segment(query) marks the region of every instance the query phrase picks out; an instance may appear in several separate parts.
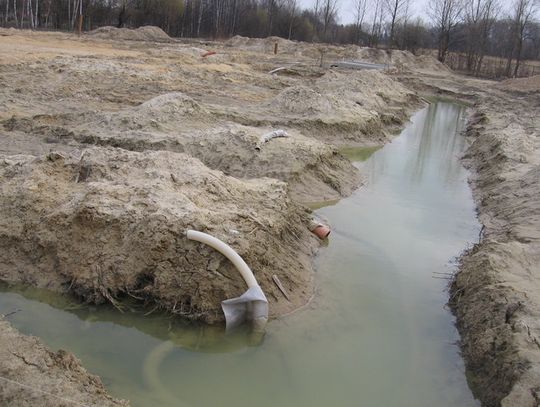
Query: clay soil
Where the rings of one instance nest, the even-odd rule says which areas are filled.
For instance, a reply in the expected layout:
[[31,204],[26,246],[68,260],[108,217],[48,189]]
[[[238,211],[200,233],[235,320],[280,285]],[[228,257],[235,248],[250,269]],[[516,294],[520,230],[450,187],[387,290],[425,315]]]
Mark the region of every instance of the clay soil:
[[[472,184],[484,230],[480,243],[464,256],[451,293],[472,388],[486,406],[533,406],[540,382],[540,287],[535,279],[539,262],[539,210],[538,95],[527,81],[495,83],[456,76],[430,57],[353,47],[320,46],[271,38],[259,40],[237,37],[223,43],[173,40],[158,29],[121,30],[108,27],[78,37],[67,34],[0,30],[0,279],[76,294],[80,301],[99,304],[109,302],[121,309],[125,298],[186,318],[214,323],[223,321],[219,301],[242,294],[246,286],[223,256],[184,237],[188,228],[211,233],[231,245],[249,263],[269,300],[272,318],[302,307],[314,294],[312,260],[320,243],[308,230],[313,215],[306,204],[345,197],[363,182],[358,170],[337,151],[343,146],[374,146],[389,142],[413,111],[425,104],[421,96],[440,96],[469,102],[471,117],[467,134],[472,144],[463,162],[473,170]],[[90,405],[123,405],[105,395],[98,380],[89,376],[72,356],[54,354],[34,339],[21,336],[2,320],[0,349],[10,349],[0,374],[18,381],[11,364],[40,371],[39,388],[49,380],[67,387],[60,393]],[[330,70],[332,60],[353,59],[390,65],[385,71]],[[34,394],[0,392],[0,401],[20,406]],[[261,144],[261,137],[279,128],[289,135]],[[273,281],[275,274],[291,297],[285,298]],[[38,362],[31,366],[13,352]]]

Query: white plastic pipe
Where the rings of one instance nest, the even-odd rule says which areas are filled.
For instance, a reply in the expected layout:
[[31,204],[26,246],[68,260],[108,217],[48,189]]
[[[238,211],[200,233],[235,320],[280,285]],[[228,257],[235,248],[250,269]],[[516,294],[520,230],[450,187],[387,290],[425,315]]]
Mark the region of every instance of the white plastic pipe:
[[239,272],[249,288],[258,286],[255,276],[249,267],[241,257],[228,245],[222,241],[208,234],[202,232],[191,230],[189,230],[185,233],[188,239],[200,242],[210,246],[218,251],[230,260]]
[[239,297],[222,301],[222,308],[224,312],[226,321],[227,329],[233,328],[241,323],[247,318],[253,323],[253,333],[257,335],[264,334],[264,330],[268,319],[268,302],[261,288],[258,284],[252,271],[242,258],[229,246],[220,240],[208,234],[192,230],[185,232],[188,239],[197,241],[208,245],[215,249],[229,259],[237,269],[248,286],[248,290]]

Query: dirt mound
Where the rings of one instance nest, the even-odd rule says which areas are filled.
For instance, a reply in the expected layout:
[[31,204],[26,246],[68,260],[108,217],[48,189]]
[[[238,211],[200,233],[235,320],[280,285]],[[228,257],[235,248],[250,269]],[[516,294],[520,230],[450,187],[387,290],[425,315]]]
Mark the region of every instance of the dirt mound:
[[452,72],[450,68],[432,56],[430,55],[421,55],[416,58],[416,67],[421,70],[439,71],[446,72]]
[[153,26],[144,26],[136,29],[118,28],[111,26],[104,26],[106,27],[101,27],[87,33],[86,34],[95,38],[115,40],[147,41],[160,42],[169,42],[173,40],[160,28]]
[[133,108],[130,108],[108,116],[100,123],[111,129],[118,128],[122,128],[126,130],[147,128],[148,129],[156,128],[161,124],[173,124],[176,128],[179,120],[183,120],[197,121],[205,119],[211,120],[211,113],[192,98],[180,92],[171,92],[154,97]]
[[[352,145],[364,143],[366,139],[377,140],[381,143],[389,136],[381,129],[388,125],[400,125],[406,116],[403,104],[419,104],[415,95],[389,76],[377,71],[356,71],[352,72],[330,71],[314,81],[309,88],[297,86],[283,90],[271,100],[261,105],[257,115],[258,120],[271,114],[286,122],[288,126],[297,127],[305,133],[330,143],[340,145]],[[244,115],[242,120],[246,121],[249,116]]]
[[15,35],[20,31],[14,28],[6,28],[0,27],[0,36],[10,36]]
[[540,91],[540,75],[535,75],[535,76],[523,78],[518,78],[508,79],[503,81],[499,84],[497,86],[502,89],[506,90],[530,93],[528,92],[535,93]]
[[[124,109],[118,112],[91,116],[71,115],[57,121],[48,116],[21,119],[13,118],[3,123],[6,129],[22,134],[31,134],[50,141],[54,140],[62,144],[77,142],[81,144],[80,148],[90,145],[112,146],[134,151],[159,150],[186,153],[197,158],[210,168],[220,170],[229,175],[244,179],[271,177],[287,182],[289,191],[294,199],[303,202],[333,200],[350,194],[360,182],[358,172],[354,166],[331,146],[303,135],[289,128],[290,137],[275,140],[267,144],[259,151],[255,149],[261,137],[276,128],[268,127],[258,128],[220,121],[209,107],[180,92],[171,92],[151,99],[137,106]],[[294,110],[297,115],[308,116],[315,114],[314,104],[306,105],[304,97],[308,95],[314,101],[313,92],[308,88],[289,88],[272,108],[273,112]],[[318,109],[321,114],[329,110],[323,106]],[[299,96],[294,99],[289,93]]]
[[287,40],[280,37],[273,36],[264,38],[257,38],[245,37],[238,35],[236,35],[225,42],[225,45],[229,47],[239,48],[248,51],[264,53],[273,53],[275,44],[278,43],[278,53],[294,53],[294,52],[299,42]]
[[[8,156],[0,160],[0,176],[3,180],[0,207],[3,215],[0,224],[0,279],[18,281],[59,291],[69,291],[90,303],[121,303],[123,297],[132,297],[186,318],[215,322],[223,319],[219,301],[237,296],[245,290],[245,284],[233,266],[219,253],[186,239],[184,232],[188,229],[204,231],[216,236],[235,248],[251,267],[270,301],[271,316],[281,315],[306,302],[312,293],[310,257],[317,241],[308,230],[310,215],[288,199],[286,184],[272,179],[241,181],[205,167],[201,162],[186,155],[161,151],[138,153],[114,149],[90,148],[82,158],[65,158],[55,153],[39,158],[28,156]],[[291,302],[286,300],[271,280],[275,273],[291,295]]]
[[293,128],[312,138],[336,145],[382,144],[392,136],[382,128],[402,124],[407,115],[406,111],[413,106],[421,106],[419,98],[390,76],[380,72],[370,71],[330,71],[310,82],[309,86],[300,85],[283,89],[277,94],[261,103],[242,107],[234,106],[223,107],[221,114],[238,123],[248,126],[265,126]]
[[450,69],[436,59],[429,55],[416,56],[409,51],[397,50],[388,50],[364,47],[357,50],[357,58],[362,61],[380,64],[384,64],[395,67],[403,67],[413,69],[436,71],[445,71],[449,73]]
[[414,55],[408,51],[396,50],[388,50],[365,47],[361,48],[358,48],[357,55],[359,60],[373,63],[391,65],[403,65],[407,66],[416,64],[416,59]]
[[283,38],[274,36],[263,38],[252,38],[236,35],[225,42],[226,46],[238,48],[248,51],[273,54],[275,45],[276,43],[278,46],[278,54],[301,55],[309,48],[314,48],[312,45],[310,46],[306,43],[288,40]]
[[18,332],[5,320],[0,316],[0,402],[1,406],[33,406],[50,407],[80,405],[96,407],[128,407],[128,401],[114,399],[108,395],[99,377],[89,374],[71,353],[61,350],[53,352],[49,349],[37,338],[23,335]]
[[285,89],[268,103],[268,108],[283,113],[297,115],[301,117],[319,114],[327,114],[332,111],[334,102],[328,95],[323,95],[312,88],[304,86],[294,86]]

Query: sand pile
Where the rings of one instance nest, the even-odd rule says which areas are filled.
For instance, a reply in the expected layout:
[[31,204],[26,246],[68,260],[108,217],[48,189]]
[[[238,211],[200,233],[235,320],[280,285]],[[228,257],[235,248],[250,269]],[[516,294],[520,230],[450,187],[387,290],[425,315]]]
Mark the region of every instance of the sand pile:
[[380,64],[384,64],[396,67],[403,67],[413,69],[450,72],[450,69],[433,57],[429,55],[414,56],[410,51],[377,49],[373,48],[364,47],[362,48],[357,48],[357,59],[362,61]]
[[211,113],[192,98],[180,92],[171,92],[154,97],[133,108],[126,109],[118,113],[114,113],[110,115],[106,115],[99,125],[112,130],[119,128],[126,130],[143,129],[154,129],[164,125],[170,124],[176,128],[180,127],[181,121],[199,122],[201,120],[211,120]]
[[6,28],[0,27],[0,36],[10,36],[14,35],[18,33],[18,30],[14,28]]
[[286,55],[298,57],[304,57],[316,60],[320,58],[320,51],[323,50],[328,58],[335,58],[343,55],[348,52],[346,47],[337,47],[326,44],[315,44],[298,41],[294,41],[274,36],[263,38],[250,38],[237,35],[226,41],[225,46],[238,48],[246,51],[269,54],[273,54],[276,42],[278,45],[278,55]]
[[[381,129],[388,124],[401,124],[406,115],[404,105],[418,104],[418,98],[394,79],[380,72],[374,71],[329,71],[312,83],[310,87],[294,87],[285,89],[269,101],[261,105],[257,113],[258,120],[271,114],[276,115],[289,126],[293,126],[312,136],[331,143],[341,145],[353,145],[357,143],[366,143],[366,139],[377,140],[382,143],[389,136]],[[248,116],[244,115],[242,120],[247,121]]]
[[381,49],[366,47],[361,47],[363,48],[358,48],[357,53],[357,59],[361,61],[379,64],[391,64],[391,56],[390,51],[385,50]]
[[283,38],[274,36],[263,38],[252,38],[236,35],[225,42],[226,46],[234,47],[261,53],[273,53],[275,44],[278,43],[278,53],[292,53],[296,52],[299,44],[299,42],[287,40]]
[[[242,181],[209,169],[196,159],[186,155],[161,151],[138,153],[114,149],[90,148],[81,159],[52,153],[45,157],[5,156],[0,160],[0,176],[3,180],[0,207],[3,215],[0,224],[0,279],[18,281],[59,291],[71,291],[86,302],[120,304],[123,297],[132,296],[143,300],[149,305],[156,304],[171,313],[209,322],[222,321],[221,300],[237,296],[245,290],[245,284],[235,269],[223,256],[184,237],[185,229],[205,231],[230,244],[250,265],[268,298],[273,315],[280,315],[305,303],[312,293],[310,258],[315,239],[308,230],[309,214],[288,199],[285,183],[270,179]],[[291,295],[291,302],[286,300],[271,280],[275,273]]]
[[382,49],[366,47],[360,47],[356,45],[351,45],[337,46],[326,44],[315,44],[287,40],[279,37],[255,38],[251,38],[239,36],[235,36],[224,43],[228,46],[242,49],[248,51],[270,54],[272,54],[274,49],[274,44],[278,43],[278,54],[283,54],[309,58],[318,61],[323,51],[324,58],[327,62],[345,60],[354,60],[397,67],[403,67],[411,69],[440,70],[448,71],[448,68],[435,59],[429,56],[421,56],[417,57],[408,51],[393,49]]
[[91,36],[95,38],[115,40],[147,41],[158,42],[171,42],[172,40],[161,28],[153,26],[144,26],[136,29],[118,28],[111,26],[104,26],[106,27],[101,27],[87,33],[86,35]]
[[[83,115],[67,115],[60,117],[41,116],[33,118],[12,118],[4,122],[4,128],[62,144],[76,144],[83,148],[89,145],[112,146],[134,151],[159,150],[185,153],[197,158],[210,168],[223,171],[225,174],[244,179],[268,177],[286,181],[292,197],[301,202],[332,200],[349,195],[360,182],[358,172],[350,162],[338,153],[334,147],[308,137],[295,130],[287,129],[291,137],[274,140],[263,147],[260,151],[255,149],[261,137],[276,128],[269,127],[257,128],[220,120],[210,107],[200,103],[180,92],[171,92],[151,99],[137,106],[110,113]],[[291,88],[288,93],[297,93],[301,96],[285,107],[277,105],[272,108],[276,113],[279,109],[290,110],[293,103],[298,102],[297,115],[303,116],[310,113],[302,111],[306,105],[304,97],[306,91],[313,100],[309,87],[299,89]],[[318,109],[321,114],[327,112],[329,107]]]
[[327,95],[323,95],[313,88],[299,85],[287,88],[279,93],[276,97],[269,101],[267,105],[270,110],[284,114],[291,115],[296,115],[300,117],[312,117],[313,115],[326,114],[337,108],[338,101],[332,98]]
[[427,70],[439,72],[448,72],[448,73],[452,72],[450,68],[438,60],[434,57],[430,55],[421,55],[416,57],[416,68],[423,70]]

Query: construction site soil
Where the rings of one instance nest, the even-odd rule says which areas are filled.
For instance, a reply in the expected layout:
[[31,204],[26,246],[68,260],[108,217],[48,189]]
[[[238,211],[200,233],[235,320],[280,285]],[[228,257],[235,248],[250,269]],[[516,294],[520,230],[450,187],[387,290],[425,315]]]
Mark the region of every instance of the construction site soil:
[[[455,312],[472,389],[486,406],[534,406],[540,401],[540,211],[538,114],[540,103],[536,77],[498,83],[455,75],[433,58],[399,51],[300,43],[274,37],[255,39],[236,36],[225,42],[172,39],[155,26],[132,30],[104,27],[78,37],[71,34],[0,29],[0,279],[77,295],[82,302],[98,304],[109,302],[120,308],[126,298],[185,318],[213,323],[223,321],[219,301],[239,295],[245,288],[240,276],[221,255],[185,238],[187,228],[211,233],[233,247],[249,263],[269,300],[272,318],[287,314],[307,303],[314,291],[312,258],[321,242],[309,231],[313,215],[307,204],[344,198],[362,183],[362,174],[339,152],[341,147],[376,146],[389,142],[414,111],[426,104],[426,97],[445,97],[470,104],[467,136],[471,145],[465,156],[483,230],[479,243],[462,257],[460,270],[451,288],[450,302]],[[1,376],[17,382],[24,378],[55,383],[54,392],[88,405],[128,405],[107,396],[98,378],[88,375],[72,355],[48,351],[37,339],[23,336],[0,319]],[[0,404],[32,405],[37,394],[1,381]],[[355,60],[386,65],[385,70],[351,70],[330,67],[335,61]],[[288,300],[276,286],[272,277],[277,276],[290,295]],[[264,136],[281,129],[287,137],[269,138]],[[52,397],[49,405],[62,405]]]

